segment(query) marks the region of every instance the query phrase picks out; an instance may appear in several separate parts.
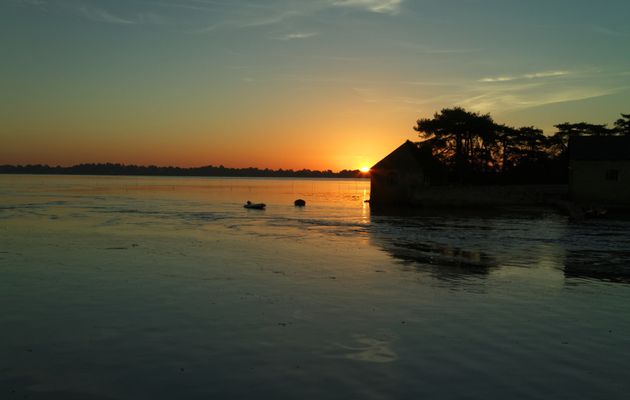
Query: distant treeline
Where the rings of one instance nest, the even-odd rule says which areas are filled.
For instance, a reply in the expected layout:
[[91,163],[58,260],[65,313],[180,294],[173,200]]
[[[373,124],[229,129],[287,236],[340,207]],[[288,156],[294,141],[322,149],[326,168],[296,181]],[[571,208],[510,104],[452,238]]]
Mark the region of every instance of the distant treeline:
[[369,176],[357,170],[343,170],[339,172],[334,172],[330,170],[322,171],[304,169],[300,170],[282,169],[274,170],[270,169],[246,168],[229,168],[222,166],[209,166],[186,168],[170,166],[163,167],[159,166],[144,166],[109,163],[81,164],[68,167],[41,165],[0,165],[0,173],[9,174],[52,174],[75,175],[119,175],[142,176],[203,176],[226,177],[266,177],[301,178],[365,178]]
[[470,183],[566,183],[568,178],[569,153],[568,148],[569,138],[577,136],[630,136],[630,114],[624,114],[609,127],[607,124],[575,123],[562,123],[554,126],[557,130],[552,136],[545,135],[541,129],[532,126],[516,127],[496,123],[489,114],[470,113],[461,107],[443,109],[431,118],[421,119],[416,122],[414,129],[424,141],[421,146],[431,149],[432,154],[440,163],[440,169],[446,171],[449,182]]

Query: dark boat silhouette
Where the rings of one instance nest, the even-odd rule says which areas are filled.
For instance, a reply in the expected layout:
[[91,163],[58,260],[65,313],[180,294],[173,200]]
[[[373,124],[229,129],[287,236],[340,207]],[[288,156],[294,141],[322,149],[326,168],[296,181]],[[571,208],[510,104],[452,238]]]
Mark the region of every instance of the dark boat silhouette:
[[252,203],[251,201],[247,201],[247,202],[244,206],[244,208],[251,209],[256,209],[261,210],[265,209],[266,205],[267,204],[261,203]]

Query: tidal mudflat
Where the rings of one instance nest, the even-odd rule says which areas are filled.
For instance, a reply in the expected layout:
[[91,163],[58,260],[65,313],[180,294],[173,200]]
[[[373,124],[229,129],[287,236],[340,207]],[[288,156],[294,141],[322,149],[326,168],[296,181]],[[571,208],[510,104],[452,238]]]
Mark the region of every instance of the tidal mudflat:
[[[370,213],[368,180],[332,180],[23,176],[0,176],[0,398],[60,399],[353,398],[508,399],[625,399],[630,386],[630,221],[603,220],[575,223],[548,210],[507,210],[489,215],[446,214],[387,215]],[[265,211],[243,209],[246,200],[268,204]],[[292,206],[297,197],[308,201],[304,209]]]

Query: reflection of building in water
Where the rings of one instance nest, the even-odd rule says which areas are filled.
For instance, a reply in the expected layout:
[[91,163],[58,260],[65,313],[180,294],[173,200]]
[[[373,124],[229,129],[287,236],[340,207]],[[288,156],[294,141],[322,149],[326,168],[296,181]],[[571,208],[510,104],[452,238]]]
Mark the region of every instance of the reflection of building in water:
[[630,220],[619,220],[614,222],[572,223],[565,218],[552,214],[533,214],[526,218],[517,209],[518,217],[507,214],[483,217],[473,216],[463,211],[455,212],[439,212],[429,209],[399,208],[375,211],[371,208],[370,223],[368,231],[370,243],[404,265],[404,270],[411,270],[459,284],[466,280],[473,281],[475,277],[483,279],[491,275],[502,278],[522,277],[528,280],[539,279],[547,285],[562,285],[583,280],[630,283],[630,249],[628,245]]
[[489,255],[479,250],[471,249],[465,249],[435,242],[415,243],[400,241],[393,241],[388,243],[384,249],[390,253],[393,257],[408,263],[415,263],[417,267],[430,266],[431,272],[436,275],[441,276],[455,277],[459,275],[486,275],[491,268],[497,267],[496,261]]
[[564,269],[565,278],[578,278],[593,279],[610,282],[630,283],[630,251],[624,251],[614,250],[610,251],[602,250],[569,250],[566,255]]
[[573,200],[583,202],[602,202],[608,204],[630,204],[630,137],[616,136],[591,136],[587,137],[572,137],[569,144],[570,164],[570,192]]
[[443,236],[434,231],[433,239],[418,236],[418,232],[427,232],[434,220],[426,220],[422,217],[415,218],[409,215],[399,218],[387,216],[379,222],[372,218],[372,229],[370,229],[370,241],[375,245],[406,265],[412,266],[415,270],[428,273],[436,278],[453,281],[464,279],[475,276],[480,277],[486,277],[492,269],[498,268],[499,264],[495,258],[477,246],[478,243],[450,243],[446,229]]

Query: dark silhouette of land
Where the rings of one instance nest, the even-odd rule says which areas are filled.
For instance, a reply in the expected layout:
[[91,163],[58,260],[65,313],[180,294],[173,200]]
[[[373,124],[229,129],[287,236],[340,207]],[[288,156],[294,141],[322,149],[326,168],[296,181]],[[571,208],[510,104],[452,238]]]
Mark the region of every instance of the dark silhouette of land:
[[370,176],[358,170],[344,170],[337,172],[329,170],[322,171],[305,169],[300,170],[284,169],[273,170],[269,169],[261,169],[252,167],[246,168],[229,168],[222,166],[209,166],[185,168],[172,166],[145,166],[108,163],[96,163],[94,164],[81,164],[68,167],[43,165],[0,165],[0,173],[7,174],[45,174],[68,175],[105,175],[154,176],[181,176],[212,177],[269,177],[292,178],[366,178]]

